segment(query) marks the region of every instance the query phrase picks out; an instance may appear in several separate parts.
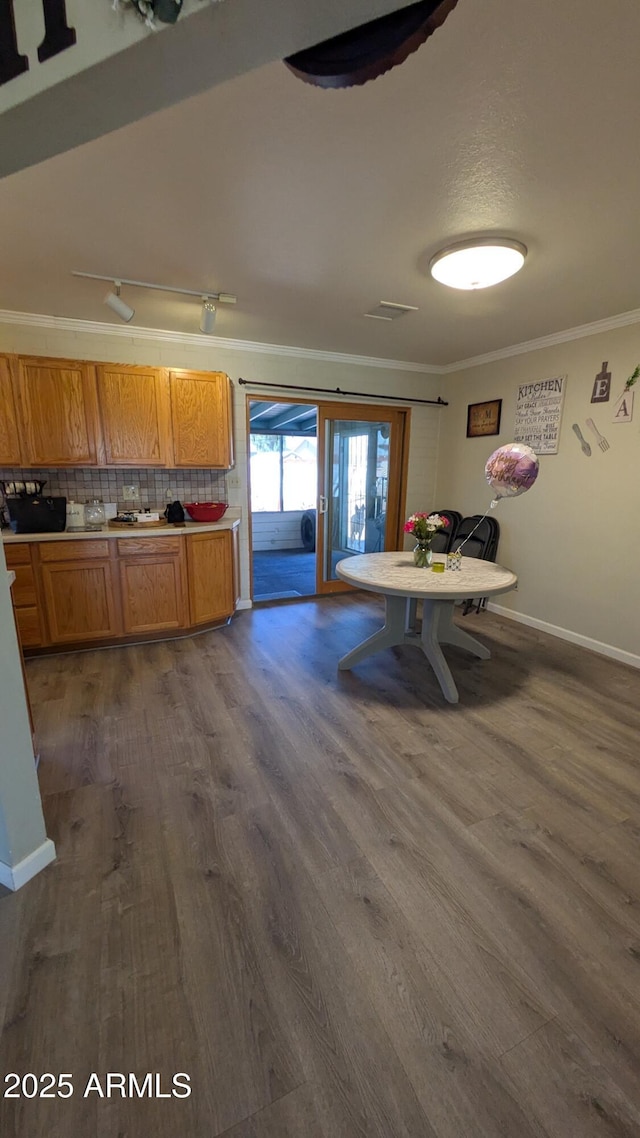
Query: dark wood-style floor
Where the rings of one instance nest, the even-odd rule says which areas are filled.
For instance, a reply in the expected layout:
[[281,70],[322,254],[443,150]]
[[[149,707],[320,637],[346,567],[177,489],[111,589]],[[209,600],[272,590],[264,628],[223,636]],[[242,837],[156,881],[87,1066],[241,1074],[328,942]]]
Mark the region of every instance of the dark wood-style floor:
[[[57,842],[58,860],[17,894],[0,897],[2,1072],[73,1073],[76,1091],[71,1100],[0,1100],[2,1138],[410,1138],[620,1138],[640,1135],[640,708],[638,672],[487,613],[464,620],[493,650],[488,663],[448,649],[462,699],[448,706],[417,648],[381,652],[350,673],[337,673],[336,658],[380,624],[377,598],[340,597],[242,612],[227,628],[185,641],[39,659],[27,665],[42,752],[41,781],[49,835]],[[189,1073],[194,1093],[186,1100],[82,1097],[90,1072],[161,1073],[165,1092],[175,1071]]]

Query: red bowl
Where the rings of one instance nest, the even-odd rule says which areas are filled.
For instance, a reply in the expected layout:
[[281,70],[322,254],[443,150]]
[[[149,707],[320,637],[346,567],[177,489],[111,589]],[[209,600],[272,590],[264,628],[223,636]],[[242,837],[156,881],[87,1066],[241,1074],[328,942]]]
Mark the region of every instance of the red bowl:
[[185,508],[192,520],[200,522],[215,522],[222,518],[228,507],[226,503],[218,502],[197,502],[193,503],[185,503]]

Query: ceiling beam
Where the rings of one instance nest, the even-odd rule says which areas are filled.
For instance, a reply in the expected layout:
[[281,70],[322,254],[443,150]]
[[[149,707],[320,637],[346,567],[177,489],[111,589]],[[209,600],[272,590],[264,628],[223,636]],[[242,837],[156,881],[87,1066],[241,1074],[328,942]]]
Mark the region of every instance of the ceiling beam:
[[[252,401],[250,405],[250,423],[251,423],[280,408],[282,404],[276,403],[271,403],[265,402],[261,403]],[[261,409],[255,409],[261,406]]]
[[297,405],[293,405],[289,408],[281,411],[263,425],[263,429],[270,431],[279,430],[281,427],[293,422],[299,422],[304,419],[312,417],[315,419],[317,412],[315,407],[308,409]]

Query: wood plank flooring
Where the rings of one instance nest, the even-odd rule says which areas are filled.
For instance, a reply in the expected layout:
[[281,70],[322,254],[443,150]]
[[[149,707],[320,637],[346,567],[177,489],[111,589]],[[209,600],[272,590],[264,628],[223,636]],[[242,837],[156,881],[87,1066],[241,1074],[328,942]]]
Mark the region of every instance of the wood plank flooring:
[[[639,1138],[640,1128],[640,678],[636,671],[487,613],[458,619],[493,651],[487,663],[447,648],[461,703],[448,705],[420,652],[411,646],[380,653],[350,672],[337,672],[337,658],[380,625],[381,604],[375,597],[339,596],[242,612],[228,627],[192,639],[37,659],[27,665],[42,760],[40,778],[48,829],[59,859],[16,895],[0,895],[0,1072],[73,1073],[73,1098],[0,1100],[0,1135],[9,1138],[329,1138]],[[176,1071],[189,1073],[193,1092],[188,1099],[82,1096],[91,1072],[159,1073],[165,1094]]]

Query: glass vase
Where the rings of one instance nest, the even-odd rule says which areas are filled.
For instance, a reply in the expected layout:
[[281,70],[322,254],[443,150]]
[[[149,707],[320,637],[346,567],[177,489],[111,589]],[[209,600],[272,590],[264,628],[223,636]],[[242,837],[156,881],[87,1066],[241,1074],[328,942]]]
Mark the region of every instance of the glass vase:
[[430,543],[426,542],[417,542],[413,552],[414,565],[419,568],[429,568],[432,562],[432,552]]

